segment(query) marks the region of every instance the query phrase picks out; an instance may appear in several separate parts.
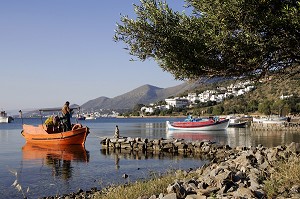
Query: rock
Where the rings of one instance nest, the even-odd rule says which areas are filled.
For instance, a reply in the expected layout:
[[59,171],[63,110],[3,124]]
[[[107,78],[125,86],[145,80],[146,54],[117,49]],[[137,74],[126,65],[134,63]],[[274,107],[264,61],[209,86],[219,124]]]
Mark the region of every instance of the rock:
[[210,196],[220,190],[220,188],[216,187],[209,187],[205,189],[198,189],[197,191],[197,195],[201,195]]
[[187,184],[186,188],[185,188],[188,193],[196,193],[197,188],[198,189],[196,185],[194,184],[196,183],[191,182]]
[[264,163],[264,161],[265,161],[263,156],[260,152],[256,152],[258,153],[255,153],[255,157],[257,161],[257,162],[259,165]]
[[277,159],[277,151],[273,149],[268,153],[267,154],[267,160],[270,162],[276,161]]
[[176,193],[170,193],[168,194],[161,199],[177,199]]
[[287,146],[287,151],[290,151],[294,153],[299,153],[300,151],[300,143],[298,143],[292,142],[291,144]]
[[185,189],[180,183],[176,182],[173,184],[168,186],[167,191],[169,193],[176,193],[176,196],[179,198],[186,198],[184,197],[188,194],[187,193]]
[[206,199],[207,197],[206,196],[202,196],[194,194],[190,195],[189,195],[184,199]]
[[158,199],[162,199],[164,196],[163,192],[162,194],[161,192],[158,197]]
[[226,171],[221,172],[216,176],[215,177],[215,181],[218,183],[220,183],[220,185],[224,185],[224,183],[226,180],[227,179],[231,180],[232,172],[228,170],[224,170]]
[[149,197],[149,199],[156,199],[156,196],[155,195],[151,195],[153,196]]
[[266,170],[270,165],[267,161],[265,161],[261,164],[259,164],[259,168],[262,170]]
[[156,199],[156,196],[154,196],[154,198],[152,196],[149,198],[146,196],[141,196],[136,199],[155,199]]
[[298,185],[293,185],[291,189],[290,190],[291,193],[299,193],[300,189],[300,185],[296,184]]
[[241,187],[237,189],[236,192],[234,192],[233,196],[237,198],[245,198],[249,199],[251,198],[255,198],[255,196],[251,190],[246,188]]

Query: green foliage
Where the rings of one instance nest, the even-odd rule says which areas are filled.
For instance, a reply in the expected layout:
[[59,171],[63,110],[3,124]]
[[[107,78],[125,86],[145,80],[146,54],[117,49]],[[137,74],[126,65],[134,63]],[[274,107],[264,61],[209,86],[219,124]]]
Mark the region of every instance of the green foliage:
[[144,104],[136,104],[133,109],[133,111],[138,112],[142,109],[141,108],[145,106]]
[[154,109],[154,111],[153,115],[158,115],[156,116],[160,115],[161,112],[160,109]]
[[132,116],[140,116],[140,112],[134,111],[136,112],[132,112],[131,115]]
[[284,108],[288,109],[291,111],[289,112],[296,113],[300,113],[300,95],[298,96],[293,96],[284,100],[286,106]]
[[213,108],[212,114],[215,115],[222,115],[224,110],[223,106],[219,105],[215,106]]
[[202,102],[198,103],[196,107],[201,108],[202,107],[206,107],[213,106],[217,104],[217,102],[213,101],[209,101],[207,102]]
[[266,100],[264,101],[258,105],[258,111],[263,114],[268,115],[272,114],[271,113],[271,106],[272,102],[268,100]]
[[262,0],[253,1],[245,0],[230,0],[218,1],[204,0],[200,1],[186,0],[187,5],[194,11],[189,15],[172,10],[164,0],[141,0],[139,5],[134,5],[134,10],[137,18],[132,19],[127,16],[122,16],[115,33],[114,40],[124,42],[130,55],[143,61],[149,58],[157,61],[161,68],[173,74],[176,79],[196,79],[200,77],[223,76],[231,77],[236,76],[262,77],[275,74],[282,76],[286,74],[293,75],[300,72],[299,62],[300,58],[300,36],[299,32],[300,26],[299,1],[295,0],[290,1],[272,0],[268,1]]
[[259,105],[258,101],[254,99],[255,100],[249,100],[248,104],[247,104],[245,112],[250,113],[256,112],[258,109],[258,103]]
[[213,112],[213,107],[208,107],[207,110],[207,114],[212,114]]

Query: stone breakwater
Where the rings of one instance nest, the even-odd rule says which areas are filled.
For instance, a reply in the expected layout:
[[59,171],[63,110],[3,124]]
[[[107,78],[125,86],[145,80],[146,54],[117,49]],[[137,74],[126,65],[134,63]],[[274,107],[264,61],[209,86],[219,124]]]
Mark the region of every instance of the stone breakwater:
[[[300,151],[300,143],[295,143],[269,148],[260,145],[256,147],[238,147],[232,148],[208,141],[202,141],[186,142],[183,140],[143,140],[139,138],[131,139],[127,140],[123,138],[121,145],[116,144],[121,139],[106,139],[101,141],[102,146],[108,149],[129,150],[142,150],[146,152],[159,153],[159,151],[167,151],[174,153],[188,153],[201,154],[211,158],[210,163],[198,169],[186,171],[175,171],[178,175],[184,173],[185,177],[178,177],[173,183],[168,185],[164,193],[160,193],[150,196],[141,196],[137,199],[194,199],[217,198],[266,198],[263,181],[274,172],[273,163],[279,160],[288,160],[298,155]],[[45,198],[96,198],[104,191],[94,188],[90,191],[79,190],[78,192],[65,195]],[[289,190],[283,190],[281,194],[278,198],[300,198],[300,185],[295,185]],[[125,142],[130,142],[130,148],[123,148]],[[140,145],[134,145],[134,143],[140,143]],[[187,176],[194,176],[189,178]],[[107,189],[114,189],[112,187]]]
[[200,155],[207,159],[214,158],[222,158],[227,149],[231,149],[228,145],[224,146],[207,140],[199,141],[190,141],[188,142],[183,139],[151,139],[153,140],[138,138],[122,138],[118,139],[112,138],[113,139],[108,138],[101,140],[102,149],[111,150],[117,150],[122,153],[135,152],[147,153],[158,154],[168,152],[166,153],[179,154],[187,154]]

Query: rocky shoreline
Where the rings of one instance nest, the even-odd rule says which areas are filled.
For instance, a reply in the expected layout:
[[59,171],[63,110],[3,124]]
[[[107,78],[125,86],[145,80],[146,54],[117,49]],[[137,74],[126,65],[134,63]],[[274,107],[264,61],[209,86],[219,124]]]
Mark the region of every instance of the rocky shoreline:
[[[263,181],[274,172],[273,163],[279,160],[289,160],[297,156],[300,151],[300,144],[294,142],[288,145],[283,145],[271,148],[260,145],[256,147],[238,147],[232,148],[207,141],[197,141],[199,142],[185,143],[193,147],[197,146],[198,150],[203,156],[212,158],[209,164],[195,170],[183,171],[177,171],[176,173],[183,173],[187,176],[192,173],[194,177],[190,178],[176,178],[175,182],[167,186],[165,193],[160,193],[150,196],[141,196],[137,199],[194,199],[217,198],[266,198]],[[43,197],[46,199],[63,198],[67,199],[76,198],[96,198],[103,193],[103,190],[97,190],[97,188],[93,188],[87,191],[79,190],[73,193],[58,196]],[[282,190],[280,195],[276,198],[300,198],[300,185],[295,184],[290,190]],[[179,141],[182,145],[183,140],[171,140],[176,146]]]

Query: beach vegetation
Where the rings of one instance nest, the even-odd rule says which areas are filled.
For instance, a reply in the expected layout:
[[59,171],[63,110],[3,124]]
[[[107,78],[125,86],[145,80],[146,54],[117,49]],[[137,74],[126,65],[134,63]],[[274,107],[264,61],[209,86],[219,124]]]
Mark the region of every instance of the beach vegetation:
[[177,179],[182,179],[187,178],[189,179],[198,175],[197,173],[193,172],[188,173],[184,171],[179,170],[175,172],[173,171],[169,171],[165,174],[155,174],[154,172],[149,180],[132,182],[124,185],[114,186],[108,187],[99,192],[96,193],[95,196],[96,199],[130,199],[142,197],[150,197],[153,195],[159,196],[157,195],[161,193],[166,194],[168,185],[172,184]]
[[294,189],[294,192],[297,193],[299,192],[300,178],[300,157],[296,156],[289,159],[290,160],[280,161],[280,160],[273,164],[273,171],[272,171],[270,176],[264,181],[264,189],[266,194],[268,198],[274,198],[279,195],[284,197],[288,197],[289,196],[285,195],[289,190]]

